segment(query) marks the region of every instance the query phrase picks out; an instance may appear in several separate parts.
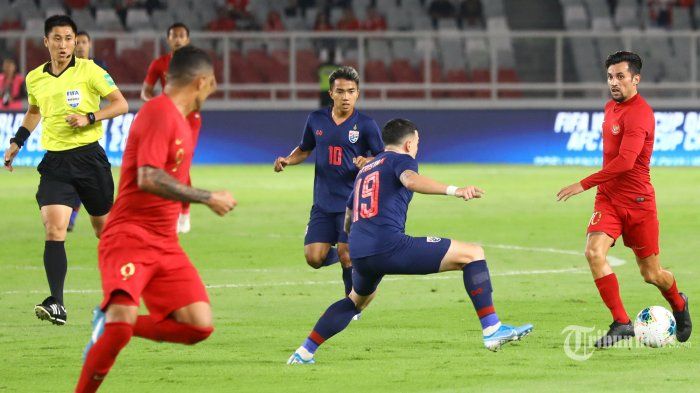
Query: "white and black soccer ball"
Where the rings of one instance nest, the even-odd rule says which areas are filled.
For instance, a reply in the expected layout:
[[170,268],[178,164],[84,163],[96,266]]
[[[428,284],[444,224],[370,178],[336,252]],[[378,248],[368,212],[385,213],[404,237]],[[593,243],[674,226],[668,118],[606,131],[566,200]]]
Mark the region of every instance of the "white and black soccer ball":
[[674,342],[676,338],[676,322],[672,313],[664,307],[658,306],[651,306],[640,311],[637,315],[634,322],[634,332],[637,340],[646,346],[656,348],[665,346]]

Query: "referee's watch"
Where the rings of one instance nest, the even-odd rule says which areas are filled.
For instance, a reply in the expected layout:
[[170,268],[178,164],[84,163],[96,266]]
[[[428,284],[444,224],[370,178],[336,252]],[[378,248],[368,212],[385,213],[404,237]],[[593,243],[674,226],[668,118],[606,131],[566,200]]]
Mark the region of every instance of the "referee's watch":
[[90,125],[94,124],[96,121],[96,120],[95,116],[93,112],[88,112],[86,115],[88,119]]

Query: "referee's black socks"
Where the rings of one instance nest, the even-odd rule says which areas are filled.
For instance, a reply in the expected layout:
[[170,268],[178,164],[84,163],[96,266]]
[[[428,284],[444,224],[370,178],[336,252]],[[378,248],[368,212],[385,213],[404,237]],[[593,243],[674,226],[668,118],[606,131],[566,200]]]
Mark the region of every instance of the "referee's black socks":
[[59,304],[63,305],[63,291],[67,268],[67,259],[64,245],[64,241],[45,241],[44,258],[44,265],[50,289],[51,295]]

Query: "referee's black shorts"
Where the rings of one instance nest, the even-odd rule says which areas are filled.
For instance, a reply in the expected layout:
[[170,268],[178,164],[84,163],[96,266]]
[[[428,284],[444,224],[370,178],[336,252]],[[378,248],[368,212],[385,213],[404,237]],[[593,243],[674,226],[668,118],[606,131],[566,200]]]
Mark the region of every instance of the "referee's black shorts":
[[90,216],[100,216],[108,214],[113,204],[114,194],[114,184],[111,172],[111,167],[104,150],[97,141],[88,145],[63,151],[47,151],[37,168],[41,176],[36,198],[40,207],[48,205],[64,205],[75,208],[81,201]]

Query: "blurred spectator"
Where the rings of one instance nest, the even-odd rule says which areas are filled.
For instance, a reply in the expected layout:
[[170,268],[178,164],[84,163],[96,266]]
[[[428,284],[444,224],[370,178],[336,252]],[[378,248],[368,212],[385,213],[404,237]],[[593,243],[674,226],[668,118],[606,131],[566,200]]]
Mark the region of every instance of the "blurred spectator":
[[0,95],[1,99],[0,104],[0,109],[21,110],[23,106],[23,98],[26,97],[26,89],[23,76],[17,73],[17,65],[13,58],[7,58],[3,60],[2,69],[2,74],[0,74]]
[[609,11],[609,12],[611,16],[615,15],[615,12],[618,4],[618,0],[607,0]]
[[285,27],[283,23],[279,12],[273,10],[268,12],[267,18],[263,26],[263,31],[284,31]]
[[661,27],[667,28],[671,26],[672,22],[672,10],[673,6],[676,2],[676,0],[649,0],[648,2],[650,17],[652,20],[656,22],[656,26]]
[[338,21],[337,28],[340,30],[348,30],[352,31],[360,29],[360,23],[351,7],[346,7],[343,12],[342,18]]
[[[250,0],[225,0],[224,9],[234,21],[237,30],[261,30],[260,21],[257,21],[254,15],[250,11]],[[228,28],[231,25],[223,19],[220,18],[224,26]]]
[[81,9],[86,7],[90,4],[90,0],[65,0],[64,2],[66,6],[67,6],[72,9]]
[[366,14],[366,19],[362,25],[362,29],[371,31],[382,30],[386,30],[387,28],[386,22],[384,18],[377,10],[375,6],[368,6]]
[[317,31],[331,31],[332,27],[328,19],[328,15],[324,12],[320,12],[316,15],[316,19],[314,25],[314,30]]
[[219,16],[215,19],[208,23],[207,28],[211,31],[232,31],[236,30],[236,22],[226,13],[219,13]]
[[453,18],[456,16],[456,10],[454,4],[449,0],[433,0],[430,4],[428,8],[428,13],[435,23],[438,19]]
[[691,18],[691,22],[693,29],[697,28],[695,12],[695,0],[678,0],[678,6],[686,8],[688,8],[690,17]]
[[461,2],[460,7],[459,16],[462,21],[463,26],[483,26],[483,9],[482,4],[480,0],[465,0]]
[[248,9],[249,7],[249,0],[226,0],[226,5],[228,10],[235,19],[244,19],[250,17],[250,13]]
[[296,17],[300,16],[301,12],[299,2],[298,0],[288,0],[287,4],[288,5],[284,7],[283,13],[284,12],[285,17]]

